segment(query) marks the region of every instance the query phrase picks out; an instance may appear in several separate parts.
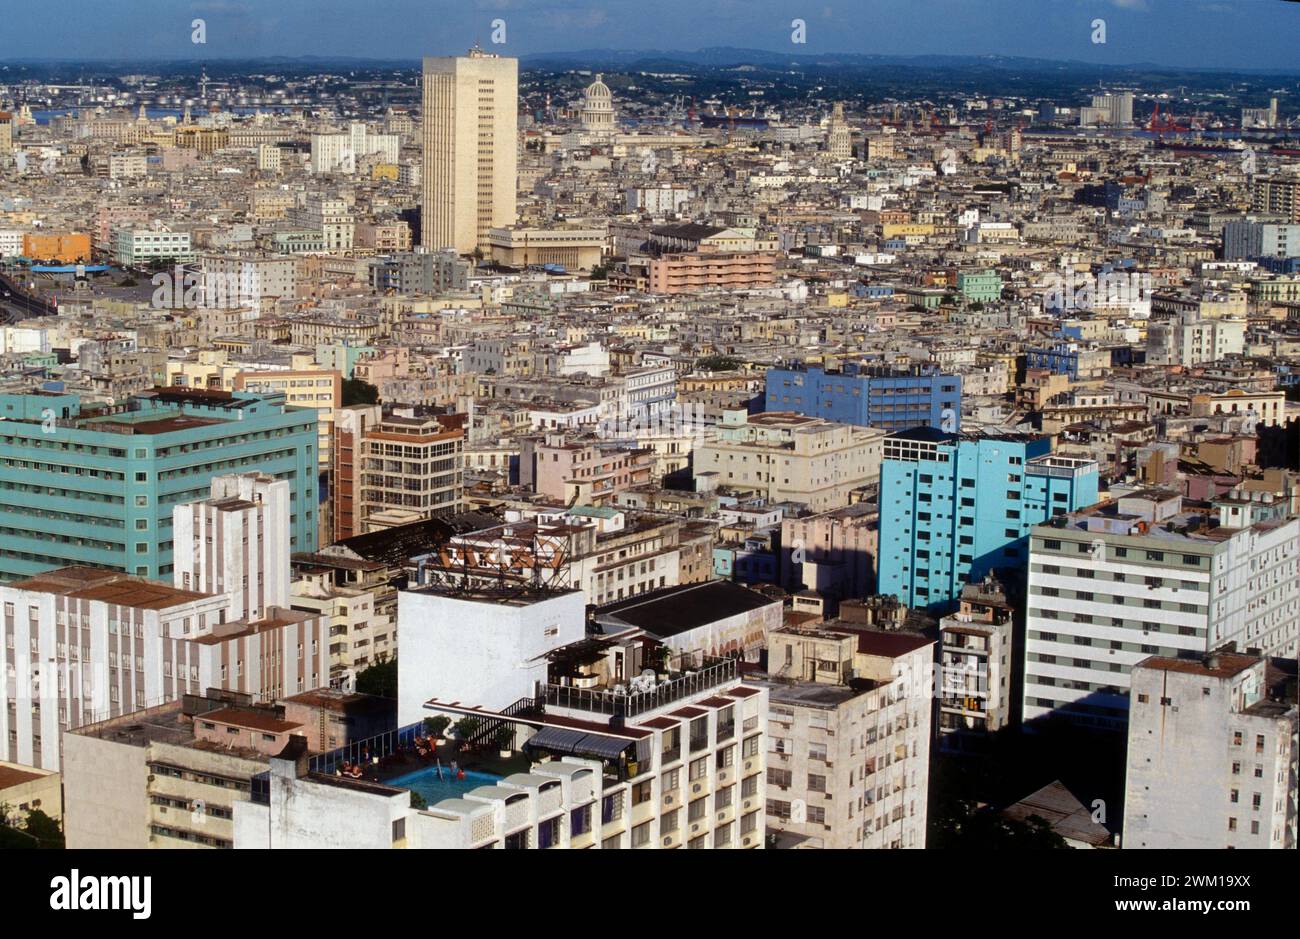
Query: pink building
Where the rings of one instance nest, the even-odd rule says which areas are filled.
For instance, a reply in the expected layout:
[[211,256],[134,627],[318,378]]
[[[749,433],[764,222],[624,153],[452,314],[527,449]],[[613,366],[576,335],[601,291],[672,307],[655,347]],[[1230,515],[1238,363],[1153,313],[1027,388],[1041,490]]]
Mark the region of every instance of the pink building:
[[533,469],[532,488],[538,493],[563,502],[584,505],[603,505],[611,503],[616,494],[653,481],[654,454],[650,449],[626,449],[595,441],[568,442],[562,434],[547,435],[543,443],[526,443],[520,460],[530,461]]

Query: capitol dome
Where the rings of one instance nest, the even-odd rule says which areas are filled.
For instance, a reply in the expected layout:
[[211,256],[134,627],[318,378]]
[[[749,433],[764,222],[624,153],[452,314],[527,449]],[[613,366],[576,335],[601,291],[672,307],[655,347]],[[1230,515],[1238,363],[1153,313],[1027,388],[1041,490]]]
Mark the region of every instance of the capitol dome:
[[614,111],[611,91],[603,82],[602,75],[598,74],[595,81],[585,89],[581,118],[583,127],[588,130],[612,130],[614,125]]

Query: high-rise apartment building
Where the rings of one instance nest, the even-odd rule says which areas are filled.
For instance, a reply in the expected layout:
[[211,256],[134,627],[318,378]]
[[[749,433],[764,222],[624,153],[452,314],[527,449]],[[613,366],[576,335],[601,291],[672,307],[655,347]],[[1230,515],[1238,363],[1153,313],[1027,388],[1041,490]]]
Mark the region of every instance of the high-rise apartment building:
[[907,606],[941,610],[954,604],[966,583],[977,582],[996,569],[1024,569],[1027,556],[1030,527],[1056,515],[1095,503],[1098,489],[1098,466],[1094,460],[1052,455],[1049,437],[1020,434],[993,436],[945,434],[925,427],[887,436],[880,483],[879,593],[896,596]]
[[1292,223],[1287,224],[1246,219],[1225,222],[1222,234],[1223,258],[1227,260],[1246,260],[1260,258],[1291,258],[1300,256],[1300,224]]
[[1300,745],[1293,661],[1290,679],[1263,657],[1224,652],[1193,658],[1149,657],[1132,668],[1123,842],[1124,848],[1296,848],[1296,757]]
[[1251,188],[1251,212],[1280,216],[1284,222],[1300,223],[1300,173],[1282,173],[1273,176],[1257,177],[1253,182]]
[[173,535],[176,540],[193,548],[176,553],[174,579],[176,586],[205,593],[229,593],[228,615],[233,618],[259,618],[268,607],[287,607],[289,598],[289,523],[290,483],[260,473],[214,477],[210,499],[177,507],[173,515]]
[[828,123],[827,152],[829,159],[837,161],[846,160],[852,158],[851,131],[845,118],[842,102],[836,102],[833,106],[832,113]]
[[771,633],[768,651],[769,733],[767,826],[776,835],[776,847],[827,848],[925,848],[932,699],[933,639],[918,634],[862,628],[835,621],[819,628],[789,627]]
[[362,532],[380,530],[424,518],[447,516],[461,511],[463,496],[464,435],[463,417],[418,414],[408,408],[404,413],[390,413],[364,431],[354,446],[354,461],[350,471],[357,494],[354,501],[354,526],[359,524]]
[[462,254],[490,250],[488,230],[513,225],[516,220],[518,59],[495,56],[475,47],[464,57],[425,58],[423,64],[423,114],[424,160],[422,180],[421,244],[427,251],[450,247]]
[[1097,729],[1123,731],[1130,707],[1130,672],[1137,663],[1151,656],[1196,660],[1233,642],[1238,650],[1292,657],[1296,655],[1300,596],[1300,520],[1286,516],[1285,504],[1258,493],[1239,493],[1219,499],[1213,506],[1186,504],[1176,492],[1149,489],[1133,492],[1035,528],[1031,538],[1027,605],[1023,718],[1027,722],[1052,716]]
[[173,567],[172,510],[178,505],[209,497],[213,476],[256,470],[290,482],[290,550],[314,551],[317,544],[317,425],[315,411],[286,407],[283,397],[168,387],[134,395],[125,405],[96,409],[82,406],[79,395],[0,395],[0,493],[0,579],[13,579],[72,565],[123,571],[146,578],[170,580]]

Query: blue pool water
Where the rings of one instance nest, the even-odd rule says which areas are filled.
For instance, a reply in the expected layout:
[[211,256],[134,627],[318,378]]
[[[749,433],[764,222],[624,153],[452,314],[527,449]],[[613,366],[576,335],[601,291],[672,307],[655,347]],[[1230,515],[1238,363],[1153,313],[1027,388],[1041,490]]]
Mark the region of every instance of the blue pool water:
[[426,767],[419,770],[385,781],[386,785],[409,789],[420,794],[430,807],[443,799],[459,797],[476,788],[495,784],[501,777],[486,773],[466,771],[464,780],[459,780],[444,766],[441,781],[436,767]]

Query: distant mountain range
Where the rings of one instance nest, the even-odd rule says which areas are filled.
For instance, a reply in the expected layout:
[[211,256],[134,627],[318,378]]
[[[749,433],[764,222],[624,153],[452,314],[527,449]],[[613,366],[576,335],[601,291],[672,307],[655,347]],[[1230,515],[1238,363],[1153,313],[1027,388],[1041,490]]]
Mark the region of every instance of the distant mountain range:
[[1038,73],[1161,72],[1165,73],[1192,72],[1232,74],[1300,74],[1300,69],[1211,69],[1192,66],[1171,66],[1152,63],[1105,64],[995,55],[895,55],[844,53],[789,53],[766,50],[729,47],[711,47],[694,51],[630,50],[593,49],[523,55],[520,62],[528,66],[555,66],[590,68],[608,66],[626,70],[662,69],[677,65],[699,68],[733,68],[747,66],[762,68],[855,68],[980,69]]
[[[748,66],[758,69],[852,69],[866,71],[886,68],[927,70],[946,69],[1064,75],[1072,74],[1177,73],[1264,75],[1300,75],[1300,66],[1290,69],[1204,68],[1193,65],[1175,66],[1152,63],[1107,64],[995,55],[892,55],[849,53],[793,53],[734,47],[711,47],[693,51],[593,49],[526,54],[519,57],[524,67],[599,69],[630,71],[689,69],[730,69]],[[206,64],[228,70],[235,66],[379,68],[418,67],[419,59],[324,56],[273,56],[250,59],[213,57]],[[11,65],[68,65],[80,63],[88,67],[120,67],[165,66],[183,72],[202,67],[192,58],[183,60],[106,58],[98,59],[7,59]]]

